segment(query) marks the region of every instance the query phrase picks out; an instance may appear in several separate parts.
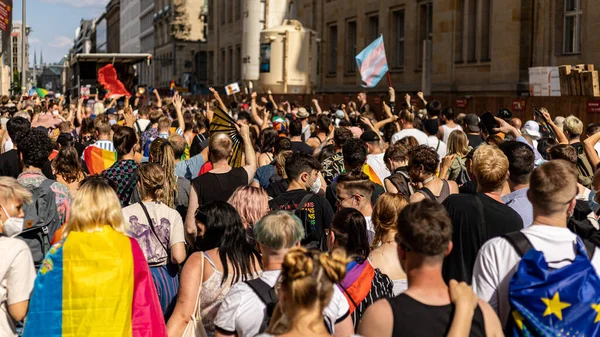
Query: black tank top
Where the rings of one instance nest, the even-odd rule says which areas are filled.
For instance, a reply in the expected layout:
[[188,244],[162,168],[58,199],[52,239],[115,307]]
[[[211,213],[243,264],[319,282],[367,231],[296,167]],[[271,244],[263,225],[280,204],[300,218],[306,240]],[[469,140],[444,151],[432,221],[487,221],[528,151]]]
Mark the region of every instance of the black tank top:
[[[394,322],[392,337],[406,336],[419,337],[442,337],[447,335],[451,325],[454,313],[454,307],[452,304],[441,306],[429,306],[417,301],[406,294],[402,294],[394,298],[387,299],[392,309]],[[474,314],[469,337],[486,337],[483,315],[481,309],[477,307]]]

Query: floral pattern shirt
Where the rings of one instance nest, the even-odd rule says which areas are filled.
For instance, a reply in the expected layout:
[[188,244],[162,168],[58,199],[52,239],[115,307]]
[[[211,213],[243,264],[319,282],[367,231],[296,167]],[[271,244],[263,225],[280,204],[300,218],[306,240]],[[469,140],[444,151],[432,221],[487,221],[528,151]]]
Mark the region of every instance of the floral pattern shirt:
[[325,160],[322,165],[323,169],[323,176],[328,186],[337,179],[337,177],[345,172],[343,157],[342,153],[336,153],[334,156]]

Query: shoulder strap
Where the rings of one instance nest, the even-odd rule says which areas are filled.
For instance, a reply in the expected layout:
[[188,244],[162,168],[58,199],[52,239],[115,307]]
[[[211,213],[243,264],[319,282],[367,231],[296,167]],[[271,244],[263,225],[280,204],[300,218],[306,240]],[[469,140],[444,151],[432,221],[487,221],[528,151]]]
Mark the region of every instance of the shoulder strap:
[[51,187],[55,182],[54,180],[50,179],[45,179],[41,184],[40,186],[41,188],[50,189]]
[[423,194],[428,198],[433,201],[436,201],[436,197],[435,196],[431,191],[431,190],[425,187],[424,187],[417,191]]
[[310,192],[304,196],[301,200],[296,209],[301,211],[304,207],[305,205],[315,194],[311,192]]
[[266,282],[259,278],[257,278],[252,280],[244,281],[256,294],[264,304],[275,303],[278,301],[276,294],[275,296],[274,288],[270,287]]
[[594,255],[596,247],[595,244],[594,244],[586,239],[584,239],[582,238],[587,254],[590,261],[591,261]]
[[436,153],[439,149],[439,147],[441,142],[438,138],[437,142],[438,140],[436,148]]
[[143,203],[144,202],[138,202],[139,206],[140,205],[144,212],[146,216],[149,223],[149,225],[154,235],[167,254],[168,256],[169,254],[169,252],[167,248],[162,242],[156,232],[154,226],[153,222],[151,218],[147,209]]
[[[446,199],[450,194],[450,187],[448,181],[444,179],[443,182],[443,183],[439,198],[437,199]],[[481,208],[483,208],[482,206]]]
[[140,128],[142,127],[139,125],[139,120],[137,120],[136,119],[135,124],[137,128],[139,134],[140,132],[140,134],[144,131]]
[[204,270],[205,263],[204,262],[205,257],[203,253],[202,256],[201,270],[200,279],[200,284],[198,290],[196,301],[193,314],[192,313],[192,318],[196,320],[197,320],[201,317],[199,317],[201,302],[200,297],[201,299],[201,291],[203,286]]
[[510,243],[520,257],[522,257],[529,250],[533,248],[530,242],[522,232],[518,231],[516,232],[508,233],[502,236],[506,240]]

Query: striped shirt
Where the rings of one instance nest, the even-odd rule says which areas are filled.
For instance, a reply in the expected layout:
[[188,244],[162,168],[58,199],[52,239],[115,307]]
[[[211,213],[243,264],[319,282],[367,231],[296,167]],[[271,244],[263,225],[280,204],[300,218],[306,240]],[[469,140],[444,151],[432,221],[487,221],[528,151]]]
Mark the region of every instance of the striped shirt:
[[523,221],[524,228],[531,226],[533,222],[533,210],[532,205],[527,196],[528,188],[524,188],[512,192],[509,194],[502,197],[502,201],[511,208],[519,214]]

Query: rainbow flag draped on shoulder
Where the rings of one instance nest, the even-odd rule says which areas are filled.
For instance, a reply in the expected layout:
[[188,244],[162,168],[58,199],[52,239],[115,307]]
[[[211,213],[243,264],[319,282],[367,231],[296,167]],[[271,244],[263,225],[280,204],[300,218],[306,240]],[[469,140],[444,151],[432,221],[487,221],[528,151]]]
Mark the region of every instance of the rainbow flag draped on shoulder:
[[84,162],[88,169],[88,172],[92,175],[99,174],[103,171],[111,167],[117,160],[117,153],[112,151],[105,150],[95,146],[91,145],[84,150],[83,155]]
[[127,337],[166,337],[167,335],[161,308],[146,260],[137,242],[107,226],[102,231],[93,233],[71,232],[66,239],[52,247],[45,259],[36,279],[24,331],[24,337],[62,337],[66,336]]

